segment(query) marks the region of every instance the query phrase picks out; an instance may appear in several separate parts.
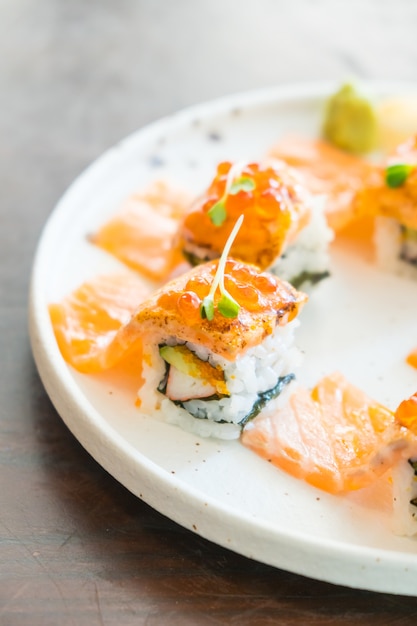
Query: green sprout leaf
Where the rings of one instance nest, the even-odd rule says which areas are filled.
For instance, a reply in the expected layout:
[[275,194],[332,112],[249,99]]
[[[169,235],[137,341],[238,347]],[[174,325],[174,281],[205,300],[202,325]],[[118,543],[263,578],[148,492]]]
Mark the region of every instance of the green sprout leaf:
[[210,321],[214,318],[214,304],[213,297],[209,295],[204,298],[201,305],[201,316],[203,319],[206,318]]
[[241,191],[249,192],[255,190],[255,183],[252,178],[242,176],[233,182],[230,188],[229,193],[231,195],[235,195]]
[[227,215],[225,205],[225,201],[226,200],[222,199],[217,202],[209,209],[208,214],[212,222],[216,226],[220,226],[225,220]]
[[218,310],[224,317],[229,318],[234,318],[238,316],[239,311],[240,307],[238,303],[228,294],[223,294],[221,298],[218,303]]
[[221,256],[219,260],[216,272],[208,295],[203,299],[200,312],[201,317],[210,321],[214,318],[214,296],[218,286],[221,294],[218,306],[218,310],[224,317],[231,318],[237,317],[240,309],[240,306],[228,292],[225,287],[224,282],[224,276],[225,268],[230,249],[245,217],[241,215],[236,222],[227,240]]
[[242,176],[241,174],[246,165],[239,162],[233,165],[230,169],[228,173],[225,188],[223,195],[208,211],[208,215],[214,225],[221,226],[226,219],[227,215],[226,206],[225,206],[228,195],[235,195],[241,191],[251,192],[255,187],[255,183],[253,179],[247,176]]
[[392,188],[397,188],[403,185],[407,179],[409,175],[414,168],[414,166],[409,164],[395,164],[386,168],[385,176],[385,180],[387,185]]

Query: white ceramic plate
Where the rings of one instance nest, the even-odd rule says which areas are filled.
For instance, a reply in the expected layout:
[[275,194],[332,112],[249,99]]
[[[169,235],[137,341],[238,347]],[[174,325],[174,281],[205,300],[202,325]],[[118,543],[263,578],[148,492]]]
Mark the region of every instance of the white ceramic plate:
[[[271,466],[235,441],[202,440],[171,425],[160,423],[139,414],[132,402],[132,397],[104,377],[94,378],[77,374],[66,365],[57,347],[46,307],[95,274],[120,271],[122,265],[88,243],[85,236],[106,220],[133,191],[145,187],[151,180],[166,178],[196,193],[203,189],[212,176],[216,163],[223,159],[259,159],[283,133],[292,131],[314,136],[319,131],[323,100],[337,85],[278,88],[236,96],[189,109],[144,128],[102,156],[78,178],[59,203],[46,226],[39,245],[33,271],[30,310],[31,341],[38,369],[47,391],[63,420],[89,453],[121,483],[160,512],[198,534],[239,553],[283,569],[330,582],[377,591],[417,595],[417,541],[392,535],[388,500],[377,488],[347,497],[332,497],[296,480]],[[417,373],[404,363],[405,354],[417,343],[415,312],[417,308],[417,286],[407,281],[378,273],[365,258],[341,247],[333,253],[333,276],[318,287],[303,313],[298,342],[307,354],[301,377],[302,382],[313,383],[322,375],[339,369],[349,380],[392,408],[417,389]],[[380,95],[397,93],[398,85],[371,85],[370,90]]]

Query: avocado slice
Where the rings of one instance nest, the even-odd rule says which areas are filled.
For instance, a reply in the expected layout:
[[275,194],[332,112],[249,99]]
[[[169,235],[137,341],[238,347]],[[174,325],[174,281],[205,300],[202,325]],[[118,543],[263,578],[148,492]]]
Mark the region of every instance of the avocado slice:
[[198,363],[202,361],[184,345],[180,345],[172,346],[164,345],[159,347],[159,352],[162,358],[170,365],[171,365],[184,374],[191,376],[197,377],[200,375]]

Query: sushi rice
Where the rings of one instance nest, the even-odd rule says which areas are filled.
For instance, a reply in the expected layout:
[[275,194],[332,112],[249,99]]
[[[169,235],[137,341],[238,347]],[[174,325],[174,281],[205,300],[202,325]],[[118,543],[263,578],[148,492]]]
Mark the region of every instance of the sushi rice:
[[152,347],[149,357],[145,359],[143,374],[146,382],[139,392],[142,410],[203,437],[214,437],[222,439],[235,439],[239,437],[243,426],[253,411],[253,417],[257,410],[272,411],[280,404],[287,395],[288,388],[292,386],[293,372],[302,362],[302,353],[293,344],[295,328],[300,324],[297,319],[284,326],[277,326],[273,333],[267,336],[262,343],[249,349],[234,361],[230,361],[208,351],[205,347],[188,342],[179,344],[175,338],[169,336],[163,343],[167,345],[184,345],[200,359],[222,369],[229,396],[214,398],[191,399],[179,402],[171,400],[160,391],[166,376],[167,364],[161,356],[158,345]]
[[313,285],[329,275],[330,258],[328,247],[334,237],[334,233],[328,226],[324,211],[325,199],[322,195],[313,199],[313,208],[310,222],[297,236],[296,240],[287,247],[284,252],[276,261],[270,270],[274,274],[287,281],[297,288],[305,289]]
[[376,218],[374,239],[376,262],[380,269],[407,278],[417,280],[417,231],[416,238],[407,239],[404,234],[404,227],[395,219],[381,216]]

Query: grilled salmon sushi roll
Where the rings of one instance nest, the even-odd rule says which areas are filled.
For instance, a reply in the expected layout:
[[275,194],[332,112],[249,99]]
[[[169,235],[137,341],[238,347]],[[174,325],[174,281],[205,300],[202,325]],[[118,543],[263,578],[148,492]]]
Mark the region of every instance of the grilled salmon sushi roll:
[[328,275],[329,269],[328,245],[333,233],[328,227],[324,214],[322,201],[317,197],[313,197],[302,184],[298,174],[283,162],[276,160],[269,160],[264,162],[244,163],[223,162],[218,165],[216,174],[206,191],[195,201],[181,222],[178,235],[179,244],[186,258],[193,265],[219,257],[234,223],[240,214],[245,215],[245,221],[233,245],[232,257],[268,270],[299,287],[309,282],[313,283]]
[[138,308],[124,332],[126,337],[142,336],[143,383],[138,393],[138,402],[142,411],[161,418],[200,435],[231,439],[239,437],[243,425],[267,406],[272,409],[294,378],[294,372],[300,361],[300,353],[294,345],[294,330],[298,323],[297,316],[307,297],[287,283],[251,265],[229,258],[212,261],[198,266],[162,287]]
[[380,169],[378,182],[364,189],[358,198],[358,206],[361,213],[375,216],[375,247],[376,261],[382,269],[412,278],[417,280],[417,134],[399,146]]

